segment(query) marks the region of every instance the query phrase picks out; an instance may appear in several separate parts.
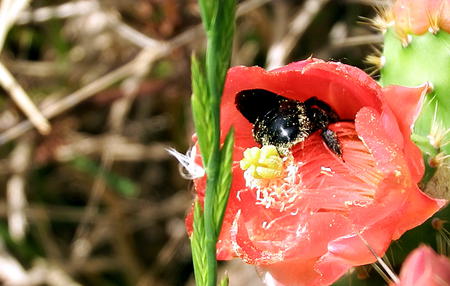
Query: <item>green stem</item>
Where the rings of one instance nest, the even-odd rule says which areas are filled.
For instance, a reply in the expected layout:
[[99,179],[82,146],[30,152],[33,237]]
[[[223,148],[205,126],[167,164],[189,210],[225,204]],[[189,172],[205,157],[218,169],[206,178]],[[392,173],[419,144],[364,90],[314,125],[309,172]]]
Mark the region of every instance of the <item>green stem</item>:
[[216,286],[217,278],[216,244],[221,230],[221,224],[225,210],[231,182],[231,162],[232,150],[229,146],[233,142],[232,137],[227,136],[226,152],[222,153],[220,146],[220,104],[226,72],[229,66],[234,28],[235,6],[235,0],[199,0],[203,23],[207,34],[207,44],[205,64],[206,81],[199,71],[198,63],[194,61],[193,70],[194,101],[195,105],[194,116],[200,145],[207,176],[207,181],[204,202],[204,208],[203,217],[200,218],[204,227],[204,239],[197,237],[201,234],[194,229],[193,244],[193,249],[203,251],[203,256],[194,253],[196,272],[196,276],[203,274],[201,283],[210,286]]
[[214,220],[214,208],[215,194],[219,167],[218,169],[219,163],[215,157],[214,151],[210,159],[210,160],[206,191],[205,200],[204,211],[204,215],[205,233],[206,237],[205,241],[207,254],[207,270],[210,275],[208,275],[208,279],[207,286],[215,286],[217,281],[217,271],[216,248],[217,238]]
[[217,55],[217,43],[214,38],[208,37],[206,60],[207,79],[209,91],[211,96],[211,106],[213,114],[213,121],[210,128],[213,132],[212,140],[212,148],[207,168],[207,174],[208,174],[204,209],[205,211],[204,215],[206,239],[208,272],[215,275],[209,275],[208,286],[214,286],[217,282],[217,274],[216,245],[219,233],[216,229],[217,227],[214,221],[214,209],[216,198],[216,193],[220,169],[220,112],[221,84],[219,87],[217,76],[217,60],[214,55]]

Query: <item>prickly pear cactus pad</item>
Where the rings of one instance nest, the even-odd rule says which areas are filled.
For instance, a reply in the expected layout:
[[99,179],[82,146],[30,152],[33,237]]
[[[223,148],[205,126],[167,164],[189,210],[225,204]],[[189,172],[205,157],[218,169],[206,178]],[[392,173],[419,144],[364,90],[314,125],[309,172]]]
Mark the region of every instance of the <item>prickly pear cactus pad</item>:
[[380,82],[383,86],[392,85],[415,86],[425,84],[429,84],[429,91],[425,98],[420,116],[415,123],[412,138],[422,151],[427,169],[422,183],[426,184],[439,167],[448,169],[447,160],[450,156],[450,36],[448,23],[450,19],[450,1],[442,1],[397,1],[392,8],[383,14],[377,23],[384,33],[384,48],[379,62],[381,75]]

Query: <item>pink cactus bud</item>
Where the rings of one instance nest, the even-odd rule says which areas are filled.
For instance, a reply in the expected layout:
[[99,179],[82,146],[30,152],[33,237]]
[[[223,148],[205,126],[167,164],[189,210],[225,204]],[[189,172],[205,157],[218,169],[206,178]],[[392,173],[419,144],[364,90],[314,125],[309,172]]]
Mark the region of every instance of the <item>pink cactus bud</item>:
[[400,274],[400,283],[394,285],[396,286],[429,286],[450,285],[450,261],[447,257],[437,254],[429,247],[423,245],[411,253],[405,261]]
[[419,35],[425,33],[430,29],[434,31],[441,29],[448,31],[450,31],[450,0],[397,0],[392,9],[395,21],[396,28],[400,36],[403,36],[409,34],[414,34]]
[[448,32],[450,32],[450,1],[448,0],[444,1],[442,1],[442,4],[440,10],[440,18],[439,24],[441,28],[442,29]]

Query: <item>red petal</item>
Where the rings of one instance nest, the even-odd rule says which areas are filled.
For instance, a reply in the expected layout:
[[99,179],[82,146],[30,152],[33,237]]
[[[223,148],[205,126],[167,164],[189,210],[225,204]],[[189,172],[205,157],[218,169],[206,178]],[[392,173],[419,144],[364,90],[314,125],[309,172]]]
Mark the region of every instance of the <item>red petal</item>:
[[263,272],[262,279],[264,283],[268,286],[281,286],[285,285],[308,286],[315,285],[313,286],[329,285],[318,282],[321,276],[318,272],[314,271],[314,265],[317,259],[317,258],[307,260],[299,260],[273,264],[272,265],[260,267]]
[[403,154],[399,146],[390,140],[387,133],[382,126],[383,123],[379,114],[373,108],[365,107],[360,110],[356,116],[355,121],[356,130],[359,136],[368,148],[378,166],[379,170],[386,174],[390,174],[395,172],[399,172],[397,178],[404,180],[408,180],[409,173],[407,169],[405,171],[405,162],[401,160],[403,157],[398,155]]
[[[382,124],[377,113],[369,108],[364,108],[357,114],[355,122],[357,132],[374,157],[379,169],[386,173],[386,178],[380,186],[381,190],[377,194],[377,198],[380,202],[380,206],[388,207],[380,213],[388,213],[400,209],[402,213],[401,217],[405,219],[397,220],[397,223],[393,225],[395,232],[392,239],[397,239],[403,232],[420,224],[428,218],[445,204],[445,200],[439,200],[430,198],[420,191],[407,168],[408,162],[406,158],[410,154],[405,155],[398,146],[388,140],[388,136],[384,131]],[[380,214],[373,213],[374,217],[380,217]],[[368,224],[368,221],[362,221],[361,225]],[[358,217],[364,217],[359,214]],[[370,213],[367,217],[371,217]]]
[[234,238],[237,242],[236,251],[243,259],[250,263],[263,264],[272,263],[287,259],[294,259],[299,257],[308,258],[322,255],[326,250],[328,242],[340,236],[348,234],[352,229],[345,214],[355,205],[369,205],[375,196],[378,183],[382,178],[375,169],[375,164],[371,155],[356,135],[353,124],[343,122],[329,127],[336,131],[343,150],[345,163],[330,151],[326,147],[318,133],[309,137],[302,147],[295,151],[294,155],[298,163],[298,171],[301,181],[287,186],[293,197],[281,196],[283,206],[275,206],[277,198],[281,194],[281,189],[277,190],[278,194],[270,197],[273,201],[272,206],[262,204],[255,189],[245,189],[238,191],[240,215],[235,222]]
[[319,263],[319,269],[329,269],[330,265],[342,263],[353,265],[358,265],[370,263],[376,259],[369,249],[369,245],[380,257],[389,245],[391,240],[396,239],[407,230],[422,223],[443,205],[445,201],[432,199],[421,193],[416,185],[408,180],[408,175],[403,158],[396,145],[388,141],[386,135],[380,125],[379,115],[369,108],[364,108],[357,114],[355,122],[358,133],[375,158],[379,169],[386,174],[385,179],[379,185],[375,201],[370,207],[355,207],[349,217],[354,232],[329,243],[329,252]]
[[393,237],[394,240],[399,238],[405,232],[421,224],[435,213],[441,208],[447,204],[446,200],[435,199],[431,198],[425,194],[415,185],[411,187],[409,195],[404,204],[401,208],[401,216],[405,218],[405,219],[399,221],[399,223],[396,228]]
[[383,97],[386,101],[389,106],[393,111],[405,136],[410,134],[412,126],[417,118],[419,114],[426,94],[430,88],[428,84],[424,84],[417,87],[408,87],[398,86],[394,85],[383,88]]
[[306,210],[294,212],[268,208],[260,205],[256,205],[256,199],[250,190],[241,194],[242,201],[249,207],[245,208],[241,204],[241,212],[237,218],[233,227],[232,238],[236,242],[235,250],[239,257],[248,263],[263,265],[273,264],[279,262],[300,259],[310,259],[322,255],[326,250],[328,241],[345,234],[350,231],[349,225],[344,217],[340,213],[324,212],[315,212]]
[[[394,114],[399,124],[400,129],[405,139],[404,146],[403,144],[404,153],[407,154],[408,163],[414,182],[418,182],[422,177],[424,170],[424,166],[421,153],[419,149],[410,139],[412,127],[420,112],[425,95],[429,88],[428,84],[425,84],[416,88],[412,88],[399,86],[390,86],[383,89],[383,95],[387,103]],[[392,123],[387,121],[384,125],[385,127]]]

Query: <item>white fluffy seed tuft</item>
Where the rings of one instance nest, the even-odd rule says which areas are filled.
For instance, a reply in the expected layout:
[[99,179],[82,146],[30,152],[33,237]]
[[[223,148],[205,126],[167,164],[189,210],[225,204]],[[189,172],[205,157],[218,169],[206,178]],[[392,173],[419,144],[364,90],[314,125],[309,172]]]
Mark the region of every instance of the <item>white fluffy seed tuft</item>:
[[179,162],[180,172],[181,176],[185,179],[191,180],[203,177],[205,174],[204,168],[195,162],[196,152],[195,146],[187,151],[185,155],[172,148],[166,148],[167,152],[177,159]]

